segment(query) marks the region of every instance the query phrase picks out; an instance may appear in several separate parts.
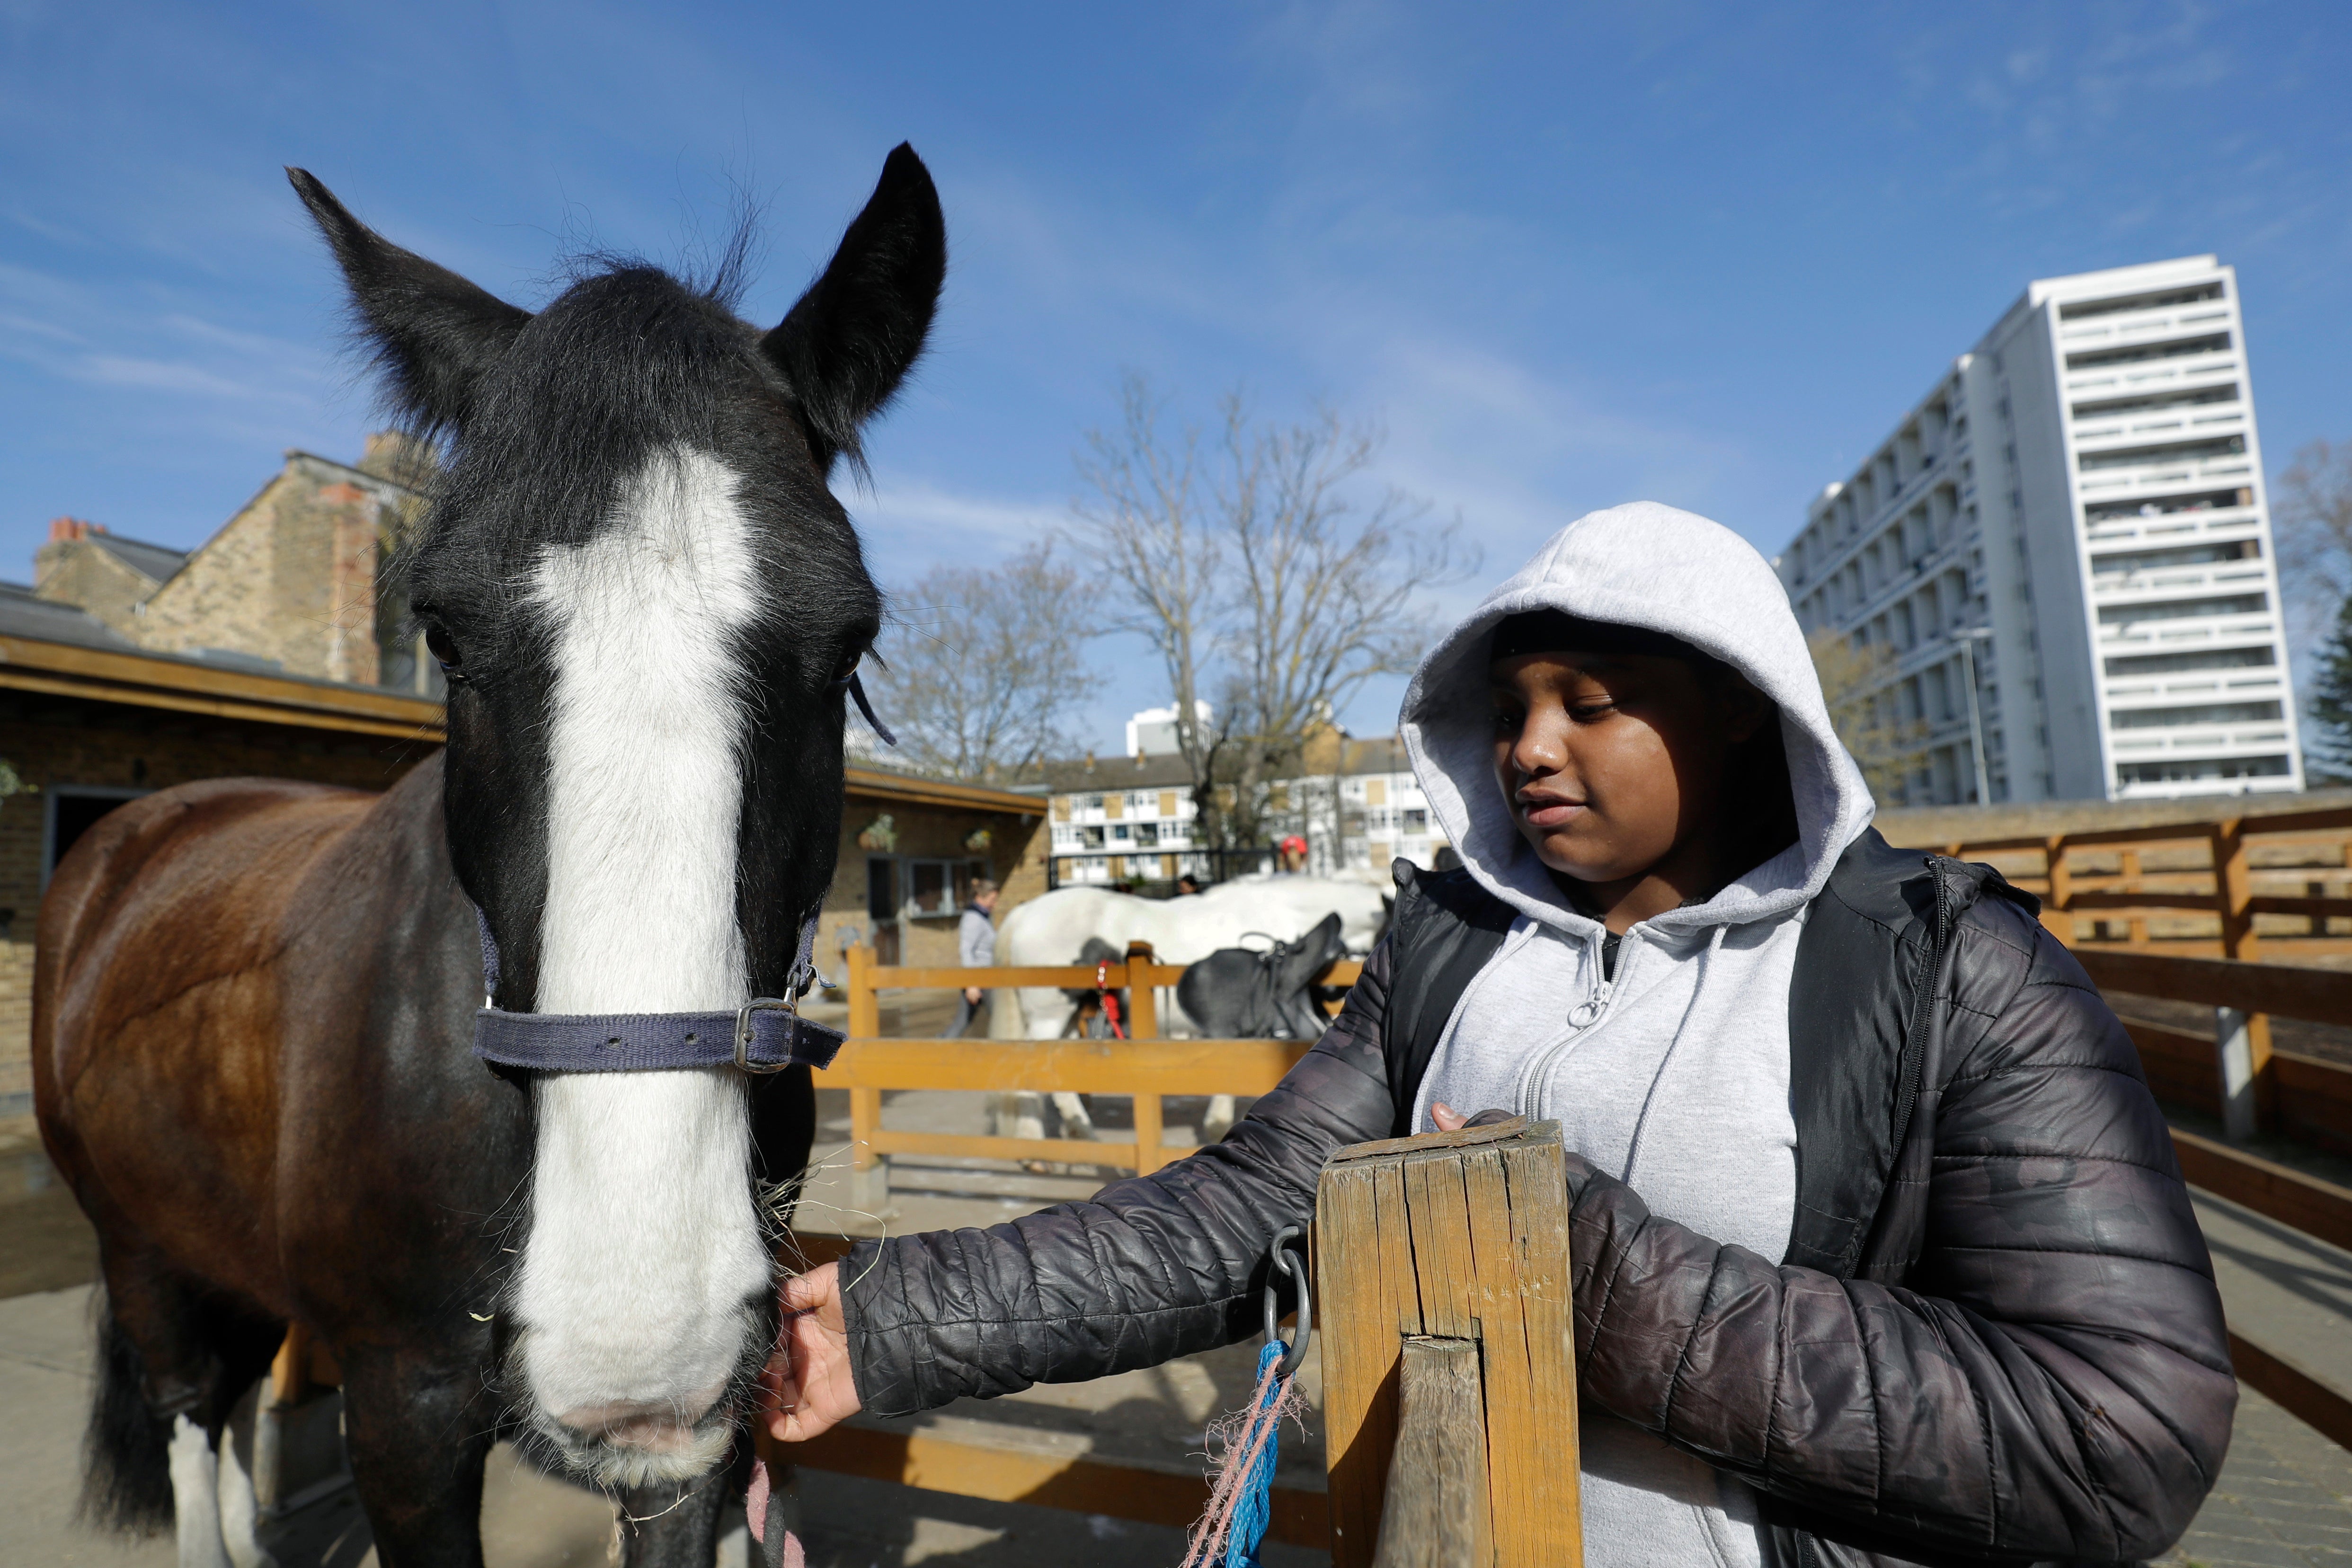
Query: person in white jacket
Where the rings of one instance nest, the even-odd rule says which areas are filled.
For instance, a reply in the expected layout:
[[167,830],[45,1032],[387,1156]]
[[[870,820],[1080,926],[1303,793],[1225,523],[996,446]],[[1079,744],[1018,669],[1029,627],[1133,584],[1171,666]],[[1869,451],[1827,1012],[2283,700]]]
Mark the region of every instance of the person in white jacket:
[[[997,883],[984,877],[974,882],[969,904],[962,911],[959,925],[959,961],[963,967],[987,967],[993,964],[996,934],[992,915],[1001,895]],[[984,1004],[986,991],[979,987],[965,987],[960,993],[956,1018],[940,1038],[961,1038]]]

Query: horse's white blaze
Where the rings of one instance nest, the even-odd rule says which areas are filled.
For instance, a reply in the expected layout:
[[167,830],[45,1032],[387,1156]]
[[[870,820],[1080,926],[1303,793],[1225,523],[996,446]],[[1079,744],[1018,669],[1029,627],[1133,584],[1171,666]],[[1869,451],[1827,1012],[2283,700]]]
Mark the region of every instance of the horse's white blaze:
[[[748,998],[735,892],[745,716],[737,695],[736,637],[756,614],[756,569],[733,474],[707,455],[681,449],[657,456],[625,492],[619,515],[588,544],[546,550],[532,589],[553,632],[548,873],[537,1001],[541,1011],[580,1013],[732,1009]],[[748,1111],[742,1088],[726,1070],[551,1075],[539,1080],[531,1221],[515,1301],[529,1389],[543,1416],[648,1455],[620,1480],[695,1474],[724,1450],[726,1434],[688,1435],[740,1364],[753,1319],[746,1306],[771,1277],[749,1180]]]

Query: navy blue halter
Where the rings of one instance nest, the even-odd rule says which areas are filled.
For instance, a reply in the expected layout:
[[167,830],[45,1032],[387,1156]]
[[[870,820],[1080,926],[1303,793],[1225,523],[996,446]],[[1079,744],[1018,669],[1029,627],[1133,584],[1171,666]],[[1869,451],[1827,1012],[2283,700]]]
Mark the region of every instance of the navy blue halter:
[[[512,1013],[487,1004],[478,1011],[474,1053],[492,1066],[550,1072],[651,1071],[732,1066],[751,1074],[771,1074],[799,1064],[819,1069],[830,1065],[845,1040],[844,1033],[799,1016],[797,1007],[816,977],[812,957],[818,921],[814,910],[803,922],[799,950],[784,998],[756,998],[737,1010],[641,1014],[589,1014]],[[487,992],[495,994],[499,970],[496,946],[485,917],[478,912]]]
[[[497,947],[486,917],[477,909],[485,977],[486,1005],[478,1011],[474,1053],[495,1068],[550,1072],[655,1071],[729,1066],[754,1075],[773,1073],[793,1066],[827,1067],[846,1039],[844,1033],[799,1016],[798,1006],[817,977],[813,957],[820,911],[813,908],[803,920],[796,959],[783,998],[756,998],[736,1011],[583,1015],[509,1012],[487,1003],[496,991],[500,971]],[[864,716],[886,743],[896,746],[895,736],[877,719],[855,670],[844,682]]]

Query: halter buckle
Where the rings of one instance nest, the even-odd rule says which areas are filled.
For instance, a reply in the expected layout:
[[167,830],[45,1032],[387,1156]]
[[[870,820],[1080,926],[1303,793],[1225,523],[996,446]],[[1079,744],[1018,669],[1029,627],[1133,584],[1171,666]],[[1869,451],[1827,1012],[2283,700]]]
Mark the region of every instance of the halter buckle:
[[752,1019],[754,1013],[761,1010],[781,1011],[797,1019],[798,998],[754,998],[742,1007],[736,1015],[734,1036],[734,1061],[739,1070],[748,1074],[765,1075],[781,1071],[792,1064],[789,1061],[772,1065],[755,1062],[749,1057],[752,1038]]

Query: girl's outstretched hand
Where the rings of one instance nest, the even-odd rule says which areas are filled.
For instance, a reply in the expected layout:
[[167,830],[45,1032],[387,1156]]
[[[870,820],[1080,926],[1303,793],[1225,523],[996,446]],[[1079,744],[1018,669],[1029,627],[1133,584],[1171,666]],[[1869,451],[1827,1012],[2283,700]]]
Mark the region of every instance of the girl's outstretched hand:
[[781,1292],[782,1320],[778,1343],[761,1376],[770,1434],[782,1442],[803,1442],[824,1433],[861,1407],[851,1373],[836,1263],[786,1280]]

